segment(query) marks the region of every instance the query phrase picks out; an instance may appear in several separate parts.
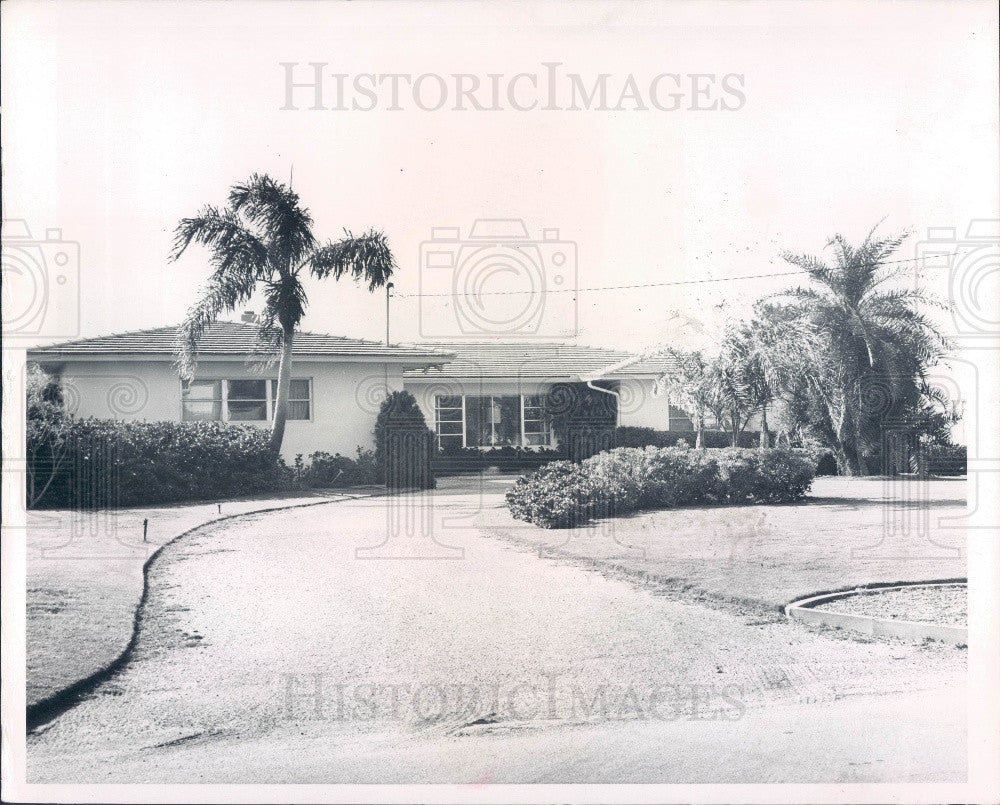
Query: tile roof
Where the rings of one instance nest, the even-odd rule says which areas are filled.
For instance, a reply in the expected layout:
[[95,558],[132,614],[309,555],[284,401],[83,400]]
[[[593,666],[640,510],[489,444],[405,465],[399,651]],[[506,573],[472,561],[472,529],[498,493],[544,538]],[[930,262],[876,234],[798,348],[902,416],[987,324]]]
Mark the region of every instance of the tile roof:
[[[29,358],[133,354],[173,354],[179,327],[172,326],[57,343],[29,350]],[[307,332],[297,332],[292,353],[296,357],[334,357],[367,356],[409,358],[451,358],[452,354],[424,346],[404,345],[386,346],[380,342]],[[220,355],[233,355],[246,356],[252,353],[258,327],[248,323],[218,322],[209,328],[200,341],[199,354],[203,356]]]
[[405,372],[407,378],[468,377],[525,377],[559,379],[568,378],[573,379],[598,374],[625,362],[634,361],[617,368],[606,376],[613,378],[658,374],[667,367],[667,360],[663,358],[642,359],[627,351],[559,343],[525,343],[471,342],[436,343],[431,346],[456,355],[455,359],[428,370],[410,369]]

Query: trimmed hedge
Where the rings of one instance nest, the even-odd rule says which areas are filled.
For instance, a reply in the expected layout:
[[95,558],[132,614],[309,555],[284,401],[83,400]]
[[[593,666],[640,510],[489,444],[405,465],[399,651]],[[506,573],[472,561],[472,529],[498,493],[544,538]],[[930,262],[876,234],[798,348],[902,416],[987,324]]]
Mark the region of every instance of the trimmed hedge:
[[[649,447],[675,447],[680,439],[693,448],[697,433],[693,430],[658,430],[646,427],[623,426],[616,429],[616,446],[640,448]],[[732,439],[728,432],[715,430],[702,430],[704,448],[730,448]],[[758,446],[760,437],[759,431],[743,431],[739,437],[740,447],[750,448]]]
[[379,481],[391,489],[433,489],[436,485],[431,459],[434,451],[435,434],[427,426],[422,412],[412,394],[404,390],[391,392],[383,401],[376,419],[374,433],[376,446],[375,460]]
[[680,447],[618,448],[598,454],[577,465],[564,461],[553,462],[531,474],[520,478],[506,494],[507,506],[515,518],[546,528],[572,528],[596,517],[622,515],[633,511],[691,505],[725,503],[741,505],[757,503],[784,503],[801,499],[810,487],[815,471],[815,457],[807,451],[777,448],[764,450],[754,449],[691,450]]
[[332,455],[324,451],[313,452],[309,456],[309,463],[305,463],[301,454],[296,455],[292,471],[296,486],[307,489],[322,488],[338,488],[354,486],[380,484],[380,479],[376,464],[374,451],[364,450],[359,445],[356,460],[337,453]]
[[967,447],[963,445],[948,445],[932,444],[924,447],[924,455],[923,455],[925,470],[928,474],[943,476],[958,476],[967,474]]
[[502,472],[520,472],[536,469],[552,461],[567,458],[562,451],[547,448],[529,449],[509,446],[488,449],[470,448],[453,448],[436,451],[432,460],[435,473],[439,475],[456,474],[466,472],[480,472],[491,467],[496,467]]
[[[65,439],[60,448],[59,468],[44,496],[35,504],[40,508],[109,508],[283,492],[293,487],[292,472],[269,448],[269,432],[255,426],[211,422],[159,422],[88,419],[66,419],[63,426]],[[47,455],[46,466],[37,466],[36,471],[47,478],[53,458]]]

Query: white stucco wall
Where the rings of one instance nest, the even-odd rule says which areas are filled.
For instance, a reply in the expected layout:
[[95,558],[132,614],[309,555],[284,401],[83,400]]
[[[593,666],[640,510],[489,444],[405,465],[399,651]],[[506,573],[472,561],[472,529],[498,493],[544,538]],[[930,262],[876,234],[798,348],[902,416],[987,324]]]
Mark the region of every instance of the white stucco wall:
[[[353,455],[358,445],[367,448],[373,446],[373,426],[388,381],[389,390],[401,390],[403,365],[362,362],[322,362],[298,360],[293,364],[293,377],[312,379],[311,420],[288,420],[281,453],[290,462],[298,452],[305,455],[318,450]],[[65,361],[61,367],[67,407],[78,416],[132,420],[181,421],[181,383],[171,363],[164,361],[149,362],[133,361]],[[263,373],[256,373],[242,361],[221,361],[201,359],[196,377],[203,379],[277,378],[277,367]],[[270,428],[270,422],[248,423]]]

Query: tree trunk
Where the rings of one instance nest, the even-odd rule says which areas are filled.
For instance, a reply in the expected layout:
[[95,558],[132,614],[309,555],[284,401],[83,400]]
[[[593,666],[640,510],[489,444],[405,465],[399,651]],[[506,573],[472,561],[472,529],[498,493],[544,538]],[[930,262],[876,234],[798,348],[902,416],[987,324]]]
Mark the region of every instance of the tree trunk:
[[843,476],[852,476],[856,474],[852,466],[842,445],[836,444],[830,448],[837,466],[838,473]]
[[294,331],[292,327],[283,326],[282,345],[277,384],[277,392],[274,404],[273,422],[270,440],[270,449],[276,455],[280,454],[288,411],[288,399],[290,386],[292,359],[292,350],[294,338]]
[[703,432],[701,427],[696,428],[696,436],[695,449],[700,450],[704,449],[703,438]]
[[767,407],[765,403],[762,408],[761,426],[759,448],[763,450],[768,448],[770,445],[770,439],[767,420]]

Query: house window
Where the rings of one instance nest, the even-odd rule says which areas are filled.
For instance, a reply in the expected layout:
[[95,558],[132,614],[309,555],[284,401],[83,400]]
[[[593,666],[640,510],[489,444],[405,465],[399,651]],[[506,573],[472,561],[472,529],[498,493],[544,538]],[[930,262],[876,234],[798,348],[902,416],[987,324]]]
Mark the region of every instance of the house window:
[[222,380],[197,380],[185,385],[183,389],[183,421],[214,421],[222,419]]
[[548,419],[545,413],[544,399],[541,395],[523,396],[523,411],[522,422],[523,444],[533,446],[546,446],[550,444],[550,439]]
[[464,428],[463,398],[459,396],[437,396],[436,400],[435,413],[435,428],[437,435],[439,448],[444,450],[464,447]]
[[547,446],[551,442],[543,396],[487,395],[445,396],[436,396],[435,413],[435,425],[439,447],[444,450],[460,447]]
[[227,408],[229,421],[266,421],[268,417],[268,404],[266,386],[266,380],[227,380],[226,384],[228,388]]
[[[277,392],[277,381],[261,379],[218,379],[214,380],[195,380],[182,386],[182,421],[207,421],[260,422],[272,420]],[[288,420],[308,420],[311,416],[311,383],[309,379],[291,379],[290,384],[288,414]]]
[[[290,382],[287,420],[310,420],[310,381],[306,379],[292,379]],[[271,397],[275,402],[277,398],[277,380],[271,380]]]

